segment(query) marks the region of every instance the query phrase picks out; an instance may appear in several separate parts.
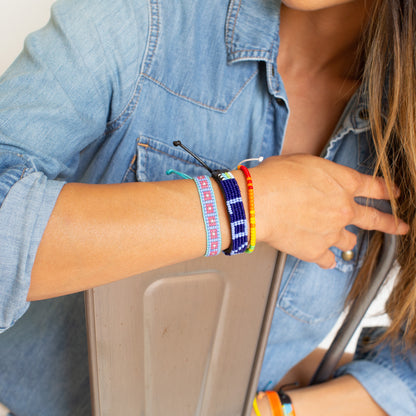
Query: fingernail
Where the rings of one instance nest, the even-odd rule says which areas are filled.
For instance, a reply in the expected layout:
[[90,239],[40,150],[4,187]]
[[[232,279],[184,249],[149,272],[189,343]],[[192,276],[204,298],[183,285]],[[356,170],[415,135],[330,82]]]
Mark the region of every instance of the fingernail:
[[334,262],[331,266],[330,269],[332,269],[336,268],[337,263],[336,262],[335,260]]

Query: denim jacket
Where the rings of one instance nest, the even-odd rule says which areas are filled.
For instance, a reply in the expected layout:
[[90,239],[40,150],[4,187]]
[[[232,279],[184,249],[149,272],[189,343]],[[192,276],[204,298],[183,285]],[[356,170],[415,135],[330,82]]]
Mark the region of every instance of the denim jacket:
[[[279,45],[279,22],[280,2],[276,0],[180,0],[163,2],[157,0],[60,0],[53,6],[51,19],[47,26],[27,38],[23,52],[0,80],[0,293],[0,327],[3,331],[12,326],[28,307],[26,300],[34,258],[43,233],[64,182],[106,183],[167,180],[166,170],[172,168],[193,176],[206,172],[187,153],[171,144],[178,139],[191,148],[213,168],[233,169],[244,158],[277,155],[281,151],[289,113],[288,99],[276,63]],[[338,266],[332,270],[322,270],[318,266],[289,257],[285,271],[262,371],[259,388],[271,387],[295,364],[315,348],[331,329],[343,309],[344,301],[361,256],[357,250],[354,261],[343,260],[338,249],[334,249]],[[415,356],[383,346],[375,353],[358,355],[354,361],[340,370],[340,374],[353,374],[388,413],[394,415],[416,414]],[[365,97],[357,93],[349,102],[322,156],[365,173],[372,173],[374,155],[365,108]],[[353,227],[361,247],[362,232]]]

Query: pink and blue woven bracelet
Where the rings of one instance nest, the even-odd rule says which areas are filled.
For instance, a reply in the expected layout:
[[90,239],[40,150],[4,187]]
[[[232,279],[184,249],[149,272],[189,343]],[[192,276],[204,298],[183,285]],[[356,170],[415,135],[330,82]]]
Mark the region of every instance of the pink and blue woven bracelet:
[[[227,255],[233,255],[245,252],[248,246],[248,224],[242,199],[239,186],[232,173],[226,170],[213,170],[198,156],[185,146],[178,140],[173,142],[174,146],[180,146],[200,163],[205,168],[211,173],[212,177],[218,184],[221,190],[225,200],[231,229],[231,245],[223,252]],[[203,197],[201,197],[201,202],[204,211],[204,205]],[[210,231],[207,228],[207,242],[208,240]],[[204,222],[205,220],[205,211],[204,213]]]
[[200,198],[204,221],[205,225],[207,245],[205,256],[217,256],[221,251],[221,238],[220,225],[215,197],[209,176],[198,176],[193,179],[197,186]]

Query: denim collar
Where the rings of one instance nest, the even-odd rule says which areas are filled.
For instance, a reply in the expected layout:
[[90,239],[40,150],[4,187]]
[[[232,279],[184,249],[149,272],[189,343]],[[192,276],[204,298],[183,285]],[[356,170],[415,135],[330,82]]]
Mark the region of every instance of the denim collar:
[[260,61],[264,61],[266,65],[267,83],[270,94],[285,101],[287,106],[287,96],[280,76],[277,70],[277,59],[279,44],[280,8],[281,4],[281,0],[230,0],[225,31],[225,42],[227,50],[227,60],[229,64],[241,61],[253,60]]
[[279,42],[280,0],[230,0],[225,31],[225,41],[227,49],[227,58],[229,63],[245,60],[261,60],[269,63],[275,65],[277,57]]
[[[277,70],[277,58],[279,47],[279,36],[281,0],[230,0],[225,29],[225,40],[227,51],[227,59],[228,63],[251,60],[264,61],[267,65],[267,80],[270,93],[277,97],[287,100],[283,84]],[[335,132],[344,134],[346,130],[352,129],[355,133],[370,129],[368,120],[361,115],[366,112],[367,98],[365,92],[360,89],[354,95],[346,109]]]

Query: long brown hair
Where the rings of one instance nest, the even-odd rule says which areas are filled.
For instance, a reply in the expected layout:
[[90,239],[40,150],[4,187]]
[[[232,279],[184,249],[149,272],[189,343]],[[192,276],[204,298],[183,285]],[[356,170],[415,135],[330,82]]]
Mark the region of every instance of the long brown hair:
[[[410,224],[410,232],[401,238],[397,255],[400,271],[394,287],[386,305],[386,310],[392,322],[383,339],[401,342],[407,347],[415,346],[416,337],[416,58],[416,0],[374,0],[370,20],[365,34],[363,84],[368,96],[368,108],[372,134],[377,156],[375,174],[382,174],[391,191],[395,183],[400,189],[401,195],[397,203],[392,199],[393,214]],[[368,287],[369,277],[377,261],[381,244],[381,236],[377,234],[372,238],[366,260],[349,294],[349,300],[356,298]]]

